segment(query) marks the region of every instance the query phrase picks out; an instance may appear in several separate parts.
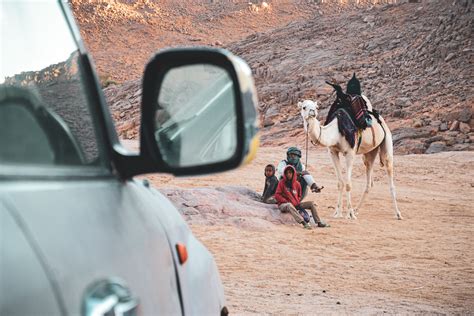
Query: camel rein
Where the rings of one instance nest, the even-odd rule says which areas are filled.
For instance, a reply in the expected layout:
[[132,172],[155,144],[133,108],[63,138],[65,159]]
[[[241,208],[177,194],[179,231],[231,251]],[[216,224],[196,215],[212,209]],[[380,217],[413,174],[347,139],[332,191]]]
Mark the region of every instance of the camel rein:
[[308,132],[309,134],[308,129],[306,129],[306,154],[305,154],[306,156],[305,161],[306,159],[305,164],[305,171],[307,167],[308,157]]
[[[306,149],[305,168],[306,170],[308,163],[308,140],[309,128],[306,128]],[[322,128],[320,124],[320,134],[317,140],[317,143],[320,144],[320,140],[322,132]],[[314,118],[316,117],[314,116],[309,116]]]

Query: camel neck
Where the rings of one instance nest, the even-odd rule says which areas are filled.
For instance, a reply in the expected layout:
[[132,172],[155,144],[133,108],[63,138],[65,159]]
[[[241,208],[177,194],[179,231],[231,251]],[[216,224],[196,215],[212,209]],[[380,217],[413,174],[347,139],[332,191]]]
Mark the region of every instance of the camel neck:
[[333,141],[335,140],[328,136],[330,136],[328,132],[332,124],[331,123],[325,126],[321,126],[320,122],[315,118],[309,118],[308,121],[308,128],[310,136],[313,142],[318,143],[325,147],[328,147],[336,145],[337,141]]

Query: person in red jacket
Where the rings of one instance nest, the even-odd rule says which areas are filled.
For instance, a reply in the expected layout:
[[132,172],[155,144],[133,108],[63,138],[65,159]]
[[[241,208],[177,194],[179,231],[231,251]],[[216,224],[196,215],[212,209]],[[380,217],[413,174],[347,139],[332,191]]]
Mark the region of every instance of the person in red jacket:
[[305,218],[305,209],[310,209],[314,219],[318,227],[329,227],[329,225],[321,221],[316,209],[316,204],[311,201],[301,202],[302,191],[301,186],[295,177],[296,171],[292,164],[285,167],[282,179],[279,182],[275,194],[275,198],[279,206],[280,211],[285,212],[290,212],[290,213],[298,223],[302,224],[304,228],[311,229],[309,222],[309,217]]

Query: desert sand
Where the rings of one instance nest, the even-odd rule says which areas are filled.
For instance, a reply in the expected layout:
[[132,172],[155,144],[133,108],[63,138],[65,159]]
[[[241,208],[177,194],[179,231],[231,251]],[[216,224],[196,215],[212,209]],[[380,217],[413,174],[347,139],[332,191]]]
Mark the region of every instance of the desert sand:
[[[312,193],[306,198],[317,201],[320,213],[333,227],[304,230],[298,225],[271,225],[267,228],[253,227],[250,222],[245,225],[190,225],[193,232],[214,255],[224,284],[228,307],[232,314],[356,314],[408,313],[451,314],[470,314],[474,312],[474,171],[474,152],[446,152],[430,155],[413,155],[395,156],[395,175],[399,206],[405,220],[396,220],[392,205],[385,171],[378,165],[374,168],[375,185],[359,212],[357,220],[332,218],[337,195],[335,175],[326,149],[310,145],[308,168],[316,178],[319,185],[326,186],[321,194]],[[234,171],[202,177],[179,178],[163,175],[151,175],[147,177],[158,188],[178,187],[183,188],[214,187],[233,185],[245,186],[261,192],[263,188],[263,168],[268,163],[276,163],[284,157],[286,148],[262,147],[253,162]],[[365,171],[359,156],[355,163],[353,178],[353,203],[358,201],[365,184]]]
[[[267,163],[276,163],[285,157],[286,146],[294,144],[304,147],[301,119],[295,116],[294,101],[306,98],[316,98],[327,108],[332,97],[323,80],[345,82],[355,70],[362,78],[368,95],[387,120],[397,138],[395,145],[396,153],[423,153],[433,145],[444,152],[430,155],[395,155],[395,177],[399,204],[404,220],[396,221],[384,170],[378,164],[375,169],[375,185],[359,212],[357,220],[332,219],[337,196],[336,180],[332,165],[325,149],[311,145],[308,168],[325,189],[319,194],[310,194],[308,198],[317,202],[320,214],[333,227],[308,231],[295,224],[256,221],[251,218],[203,223],[188,221],[190,228],[212,253],[219,268],[231,314],[317,315],[324,314],[474,314],[474,152],[451,152],[472,148],[472,80],[471,5],[468,1],[412,3],[408,4],[373,6],[364,1],[362,6],[344,6],[340,0],[318,5],[313,1],[269,1],[272,10],[250,11],[246,1],[214,1],[210,5],[200,1],[164,1],[156,2],[110,1],[97,2],[74,0],[72,4],[84,38],[94,57],[104,86],[111,84],[106,93],[121,137],[137,140],[138,136],[141,75],[146,62],[154,52],[163,47],[186,45],[208,45],[230,49],[248,62],[255,76],[259,97],[263,145],[283,147],[261,147],[254,162],[233,171],[204,177],[180,178],[157,174],[145,176],[161,191],[171,190],[243,186],[261,193],[264,184],[263,169]],[[353,205],[357,203],[365,185],[365,173],[360,157],[355,162],[353,177]],[[464,132],[459,131],[458,121],[464,122]]]

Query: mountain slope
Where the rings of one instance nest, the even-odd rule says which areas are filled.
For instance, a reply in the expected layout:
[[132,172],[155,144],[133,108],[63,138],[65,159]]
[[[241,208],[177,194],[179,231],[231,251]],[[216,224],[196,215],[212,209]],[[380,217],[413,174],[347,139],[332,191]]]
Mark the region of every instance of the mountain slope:
[[[364,92],[388,122],[394,134],[395,149],[397,153],[427,153],[448,150],[474,150],[474,122],[472,114],[474,110],[473,79],[474,75],[472,41],[472,3],[468,1],[450,3],[440,0],[421,3],[374,6],[305,5],[288,4],[299,10],[294,13],[274,4],[271,11],[256,14],[243,8],[239,10],[216,4],[221,10],[219,14],[210,13],[209,6],[195,4],[178,8],[167,2],[157,12],[165,16],[165,9],[174,12],[172,19],[177,20],[179,16],[192,26],[189,30],[204,30],[204,25],[209,31],[198,44],[212,44],[211,34],[230,34],[227,41],[218,43],[245,59],[253,70],[259,95],[263,145],[304,144],[304,137],[301,120],[296,107],[297,101],[307,98],[316,99],[320,102],[322,119],[334,97],[330,88],[323,81],[330,80],[345,84],[354,71],[360,79]],[[98,50],[99,66],[113,73],[118,72],[112,78],[138,78],[140,72],[134,64],[145,64],[144,51],[154,51],[140,41],[147,32],[142,30],[144,23],[133,20],[129,23],[143,23],[127,33],[120,33],[121,27],[112,21],[108,27],[117,39],[109,44],[120,48],[133,65],[126,64],[122,71],[101,62],[99,42],[86,31],[90,25],[86,23],[83,33],[95,56]],[[139,122],[140,79],[105,89],[120,135],[125,138],[137,138]],[[245,27],[231,32],[233,26],[243,23],[269,21],[286,16],[285,11],[288,16],[286,20],[267,24],[275,27],[293,19],[292,23],[264,32],[251,32],[245,39],[230,41],[245,35]],[[174,44],[196,44],[190,35],[175,32],[167,33],[156,29],[154,35],[177,40]],[[134,37],[133,55],[126,54],[122,42],[131,41],[130,36]],[[262,24],[253,30],[266,29]],[[74,10],[80,17],[82,11]],[[111,51],[104,47],[103,51]]]

